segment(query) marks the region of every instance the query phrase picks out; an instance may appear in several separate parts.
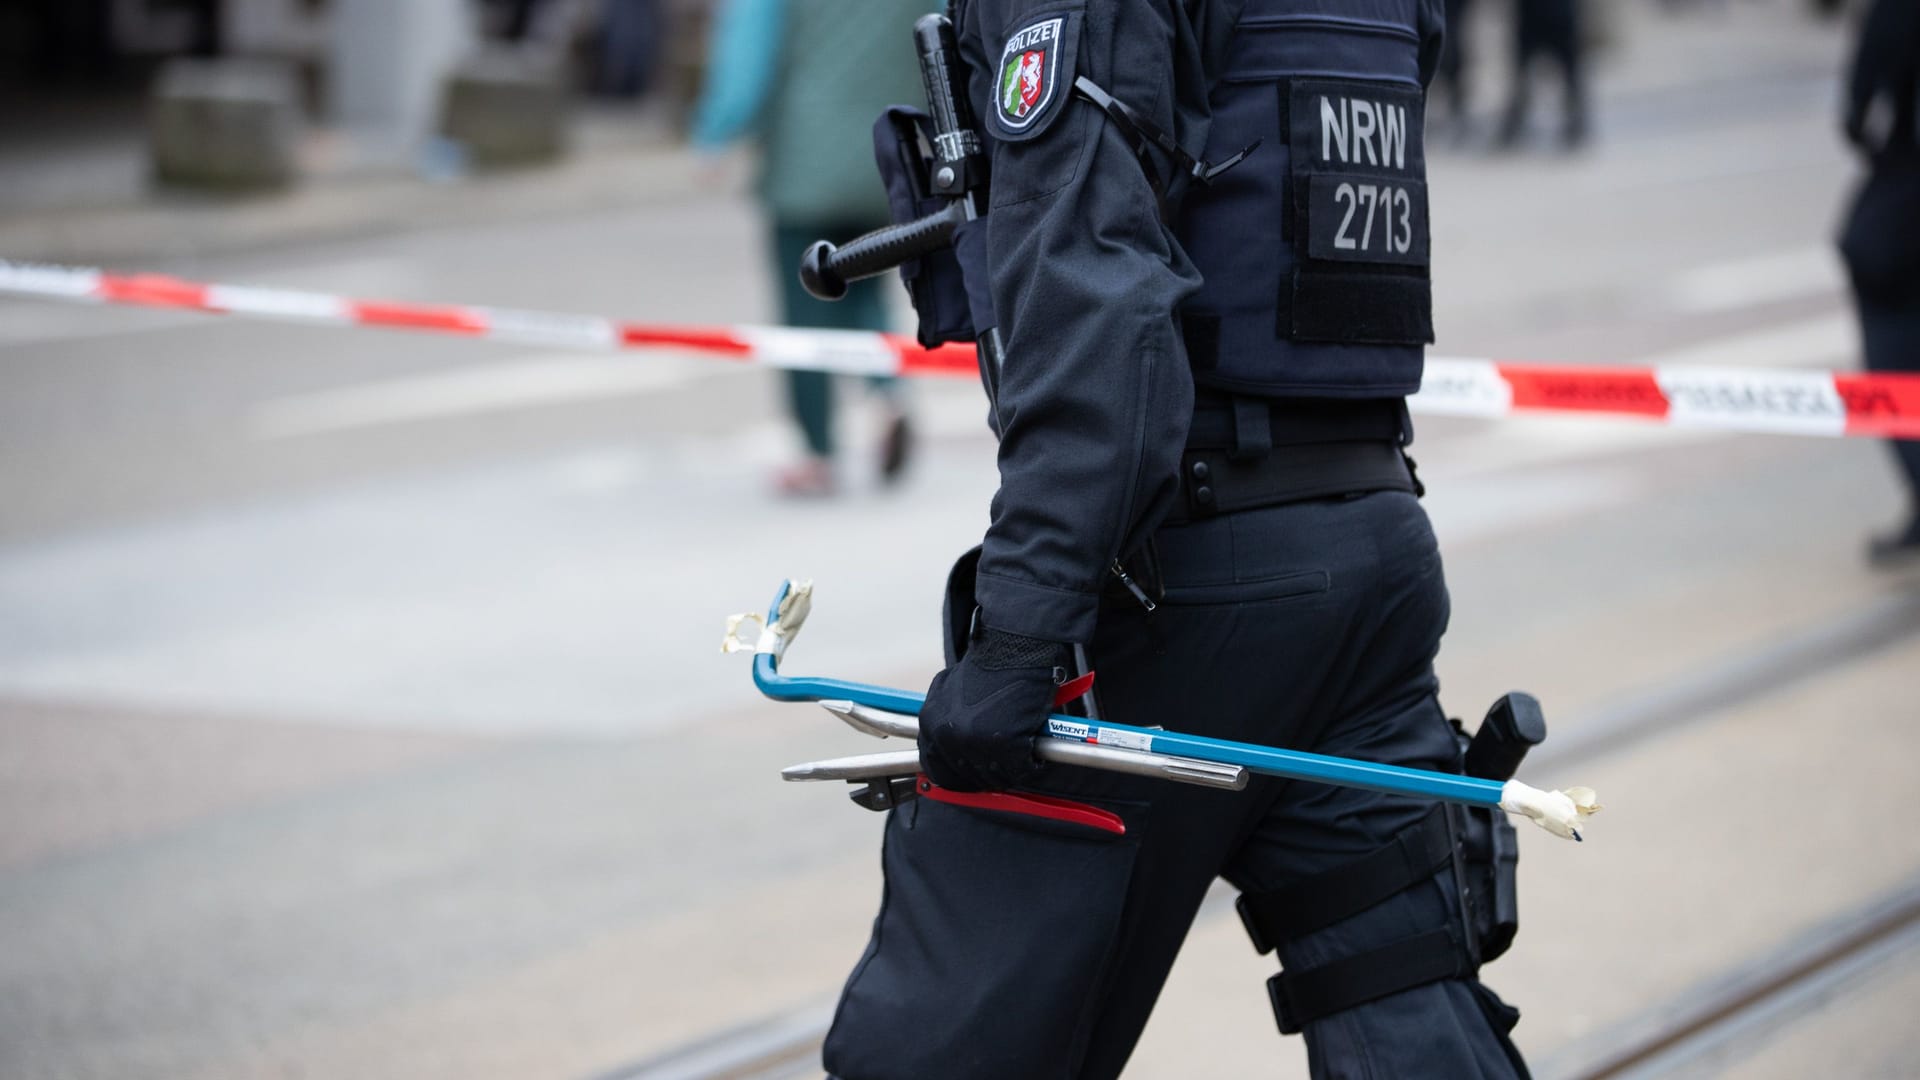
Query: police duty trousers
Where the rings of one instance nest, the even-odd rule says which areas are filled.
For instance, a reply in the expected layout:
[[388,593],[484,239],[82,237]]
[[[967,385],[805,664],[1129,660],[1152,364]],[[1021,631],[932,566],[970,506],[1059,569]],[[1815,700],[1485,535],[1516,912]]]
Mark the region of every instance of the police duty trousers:
[[[838,1080],[1090,1080],[1120,1076],[1202,901],[1217,876],[1245,891],[1273,891],[1382,847],[1432,809],[1412,798],[1258,776],[1240,793],[1055,765],[1037,790],[1106,807],[1125,819],[1125,837],[1068,824],[917,799],[890,812],[883,834],[885,888],[868,947],[850,976],[824,1049],[824,1066]],[[1163,596],[1152,614],[1120,591],[1104,604],[1091,654],[1101,709],[1109,720],[1423,768],[1456,770],[1457,744],[1438,702],[1433,660],[1450,611],[1437,546],[1424,511],[1411,494],[1380,492],[1243,511],[1161,529],[1153,543]],[[1525,1066],[1506,1035],[1516,1015],[1473,978],[1431,982],[1307,1023],[1304,1034],[1314,1078],[1496,1078],[1525,1076]],[[1308,967],[1370,950],[1458,919],[1452,878],[1446,873],[1280,948],[1283,963]],[[1265,986],[1253,980],[1244,992],[1264,997]]]

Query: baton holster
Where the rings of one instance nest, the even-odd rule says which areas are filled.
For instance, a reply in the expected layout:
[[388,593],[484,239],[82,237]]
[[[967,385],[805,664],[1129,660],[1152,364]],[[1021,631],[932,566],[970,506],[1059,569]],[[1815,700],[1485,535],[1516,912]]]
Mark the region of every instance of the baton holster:
[[[977,326],[991,326],[993,322],[983,274],[974,274],[973,296],[962,264],[985,268],[984,221],[966,221],[955,229],[953,246],[902,263],[899,269],[918,319],[917,340],[927,349],[949,342],[974,343]],[[895,105],[881,114],[873,128],[876,164],[884,182],[893,223],[902,225],[942,211],[951,199],[934,193],[932,141],[935,135],[931,118],[923,110]]]
[[950,667],[959,663],[971,639],[977,612],[975,596],[979,565],[983,550],[982,545],[976,545],[961,556],[950,570],[943,602],[942,622],[945,663]]

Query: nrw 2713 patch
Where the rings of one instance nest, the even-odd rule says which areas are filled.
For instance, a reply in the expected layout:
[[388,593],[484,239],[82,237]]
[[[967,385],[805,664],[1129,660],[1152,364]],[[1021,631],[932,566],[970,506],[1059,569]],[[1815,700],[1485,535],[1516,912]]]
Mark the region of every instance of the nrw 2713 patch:
[[1006,44],[997,83],[996,113],[999,125],[1014,133],[1025,132],[1045,113],[1056,94],[1060,73],[1060,61],[1064,46],[1063,38],[1064,18],[1055,17],[1036,22],[1011,35]]

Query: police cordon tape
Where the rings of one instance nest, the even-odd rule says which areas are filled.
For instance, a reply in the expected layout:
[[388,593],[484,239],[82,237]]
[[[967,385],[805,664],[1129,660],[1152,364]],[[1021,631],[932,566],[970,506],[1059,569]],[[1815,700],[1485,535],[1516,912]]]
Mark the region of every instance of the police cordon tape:
[[[196,282],[175,277],[0,260],[0,295],[164,308],[314,324],[405,329],[550,347],[606,351],[665,349],[697,352],[748,363],[860,375],[977,376],[974,349],[963,344],[927,350],[909,337],[875,332],[748,326],[709,327],[629,322],[586,315],[463,305],[432,305],[356,299],[323,293]],[[1488,418],[1522,414],[1579,413],[1634,417],[1674,426],[1799,435],[1920,438],[1920,375],[1692,366],[1598,367],[1429,356],[1420,392],[1408,402],[1416,413]]]

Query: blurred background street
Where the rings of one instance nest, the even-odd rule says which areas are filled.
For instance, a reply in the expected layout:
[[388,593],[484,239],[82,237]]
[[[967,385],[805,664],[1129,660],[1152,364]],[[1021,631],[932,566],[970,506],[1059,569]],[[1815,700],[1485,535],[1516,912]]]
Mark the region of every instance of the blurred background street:
[[[778,498],[768,478],[799,452],[776,371],[685,355],[536,352],[499,343],[0,298],[0,1077],[801,1077],[878,903],[880,817],[849,806],[841,786],[782,784],[781,765],[876,748],[815,708],[767,703],[718,645],[725,615],[763,608],[784,576],[816,579],[816,611],[788,669],[922,688],[940,661],[938,605],[947,565],[982,532],[996,475],[982,392],[966,380],[921,380],[906,389],[919,443],[900,484],[877,478],[881,414],[846,383],[836,498]],[[1453,592],[1453,621],[1439,662],[1445,705],[1472,722],[1505,690],[1536,693],[1554,728],[1531,782],[1593,785],[1608,805],[1583,846],[1524,832],[1520,939],[1485,979],[1525,1013],[1515,1036],[1543,1076],[1588,1076],[1674,1018],[1895,911],[1892,930],[1724,1023],[1630,1065],[1643,1075],[1918,1076],[1920,839],[1908,820],[1920,766],[1920,577],[1868,569],[1863,545],[1907,509],[1885,446],[1873,440],[1736,435],[1597,418],[1427,420],[1415,448]],[[1590,364],[1858,368],[1859,338],[1833,236],[1861,169],[1836,127],[1855,21],[1796,0],[1597,0],[1588,140],[1564,149],[1550,90],[1513,146],[1496,147],[1509,64],[1507,6],[1474,8],[1472,123],[1436,114],[1430,134],[1437,353]],[[586,74],[567,84],[568,146],[547,163],[488,169],[443,134],[403,149],[324,126],[302,135],[300,182],[246,196],[151,186],[144,77],[11,76],[0,92],[0,255],[406,301],[488,304],[680,323],[777,323],[777,291],[743,154],[695,155],[682,137],[700,9],[663,3],[654,80],[632,98]],[[1306,1076],[1304,1047],[1275,1033],[1256,956],[1223,894],[1203,910],[1128,1076]]]

